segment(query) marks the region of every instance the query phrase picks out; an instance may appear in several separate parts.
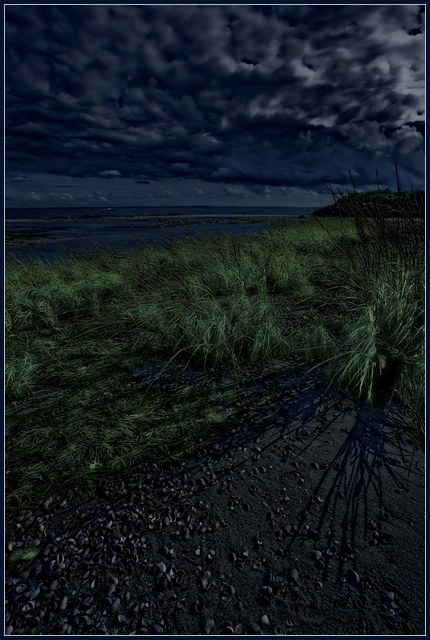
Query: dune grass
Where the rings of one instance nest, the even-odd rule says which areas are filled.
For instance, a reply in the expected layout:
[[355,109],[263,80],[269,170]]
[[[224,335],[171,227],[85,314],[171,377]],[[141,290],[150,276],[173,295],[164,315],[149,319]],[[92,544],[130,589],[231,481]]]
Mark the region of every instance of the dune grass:
[[[397,399],[408,408],[413,417],[415,433],[422,442],[425,434],[425,249],[424,200],[423,193],[409,192],[407,197],[399,190],[397,194],[390,194],[389,201],[397,206],[388,215],[383,206],[388,197],[386,193],[353,194],[335,199],[340,217],[352,222],[360,240],[355,246],[347,243],[342,248],[341,255],[334,257],[323,251],[324,259],[319,271],[321,287],[327,292],[338,297],[345,316],[343,324],[336,323],[337,341],[328,328],[319,326],[298,338],[309,360],[315,353],[303,346],[303,341],[312,341],[325,365],[325,374],[331,383],[355,388],[368,406],[374,406],[378,398],[385,397]],[[325,220],[318,219],[318,224],[327,229]]]
[[[37,261],[14,261],[6,266],[6,395],[19,409],[8,417],[6,493],[7,508],[31,506],[54,491],[78,486],[92,492],[111,479],[124,479],[144,461],[185,461],[201,447],[217,441],[226,425],[223,409],[236,403],[235,393],[183,385],[165,391],[132,376],[133,367],[152,362],[164,362],[166,367],[221,368],[224,364],[236,370],[251,364],[300,355],[314,364],[326,363],[322,368],[334,383],[355,387],[367,403],[376,403],[381,392],[397,397],[415,412],[417,433],[424,433],[424,276],[421,266],[408,261],[398,252],[396,263],[386,261],[383,271],[379,263],[363,277],[360,227],[351,219],[309,220],[297,225],[275,225],[258,234],[239,238],[228,234],[188,238],[157,247],[146,245],[125,254],[106,251],[48,265]],[[284,307],[276,303],[276,297],[311,307],[312,328],[296,330]],[[323,320],[327,299],[336,312],[334,320]]]

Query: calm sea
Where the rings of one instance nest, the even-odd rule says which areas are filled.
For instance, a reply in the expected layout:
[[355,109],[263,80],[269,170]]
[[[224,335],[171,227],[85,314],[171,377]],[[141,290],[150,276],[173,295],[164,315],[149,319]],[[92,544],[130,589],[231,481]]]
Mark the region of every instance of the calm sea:
[[177,206],[175,207],[116,207],[109,210],[105,208],[91,207],[45,208],[6,208],[5,213],[6,220],[40,219],[45,220],[73,219],[77,220],[97,216],[109,218],[129,216],[160,216],[178,214],[185,216],[218,215],[234,214],[239,215],[267,216],[271,215],[288,216],[306,215],[319,209],[315,207],[304,208],[300,207],[229,207],[211,206],[199,207],[195,206],[187,207]]

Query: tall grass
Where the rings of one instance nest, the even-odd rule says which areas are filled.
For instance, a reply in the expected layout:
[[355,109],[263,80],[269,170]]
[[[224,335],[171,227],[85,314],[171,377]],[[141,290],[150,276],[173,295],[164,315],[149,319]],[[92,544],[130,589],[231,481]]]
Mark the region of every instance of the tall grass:
[[[225,425],[219,409],[220,400],[204,389],[161,390],[133,378],[132,367],[153,361],[167,367],[193,365],[200,368],[228,366],[239,368],[301,353],[315,364],[325,363],[326,371],[334,383],[356,387],[366,402],[375,403],[382,391],[400,399],[415,413],[417,428],[423,432],[424,339],[424,276],[419,260],[406,261],[400,252],[391,260],[372,262],[372,242],[363,246],[360,223],[351,216],[346,219],[309,220],[297,225],[275,225],[256,235],[241,237],[228,235],[190,237],[158,247],[144,245],[129,253],[102,252],[48,265],[35,261],[15,261],[6,265],[6,395],[8,401],[28,400],[30,411],[8,417],[6,494],[9,508],[30,505],[54,489],[78,484],[93,489],[112,477],[125,477],[145,460],[183,460],[204,443],[215,442]],[[284,304],[311,306],[306,327],[297,329]],[[62,396],[43,397],[47,388],[61,389]],[[371,268],[363,272],[363,251],[369,252]],[[225,404],[235,400],[223,396]]]
[[[327,251],[321,270],[323,287],[341,297],[342,308],[346,315],[346,321],[340,333],[343,338],[335,348],[334,341],[320,337],[319,344],[327,357],[327,348],[331,347],[332,359],[328,358],[327,373],[333,383],[348,385],[356,389],[368,405],[373,406],[381,394],[387,393],[403,402],[413,414],[417,432],[424,438],[425,323],[424,274],[425,253],[424,248],[424,198],[413,193],[406,198],[399,189],[388,221],[383,196],[377,192],[369,201],[366,194],[351,194],[336,201],[340,217],[353,223],[360,241],[356,246],[344,244],[341,257],[333,258]],[[326,223],[320,219],[319,223],[325,229]]]

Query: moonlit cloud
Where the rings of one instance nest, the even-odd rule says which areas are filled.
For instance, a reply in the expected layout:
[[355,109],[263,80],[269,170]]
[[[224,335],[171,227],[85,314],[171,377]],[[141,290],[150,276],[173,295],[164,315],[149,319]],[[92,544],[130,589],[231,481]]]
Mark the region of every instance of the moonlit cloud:
[[121,174],[119,171],[115,170],[108,170],[99,172],[100,177],[105,177],[109,178],[112,177],[121,176]]
[[[349,186],[348,168],[355,171],[357,187],[366,189],[375,184],[375,169],[385,186],[395,186],[394,162],[398,163],[403,184],[424,187],[424,6],[418,5],[24,5],[6,6],[6,196],[10,206],[32,202],[94,203],[98,197],[111,202],[125,196],[130,204],[153,204],[164,200],[222,202],[261,204],[293,204],[291,187],[322,202],[327,183]],[[29,186],[34,175],[45,176],[49,188],[42,191]],[[58,191],[57,182],[73,180],[73,190]],[[104,186],[96,190],[89,184],[99,180]]]

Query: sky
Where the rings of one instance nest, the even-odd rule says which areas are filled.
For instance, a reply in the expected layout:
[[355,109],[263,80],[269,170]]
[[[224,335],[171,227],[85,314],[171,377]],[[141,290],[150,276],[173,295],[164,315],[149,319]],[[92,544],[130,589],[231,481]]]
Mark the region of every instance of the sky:
[[376,169],[381,188],[396,188],[395,161],[398,165],[402,189],[424,188],[425,20],[424,5],[10,5],[5,7],[5,186],[7,207],[136,206],[321,206],[332,202],[327,185],[344,192],[352,190],[349,169],[359,192],[377,189]]

